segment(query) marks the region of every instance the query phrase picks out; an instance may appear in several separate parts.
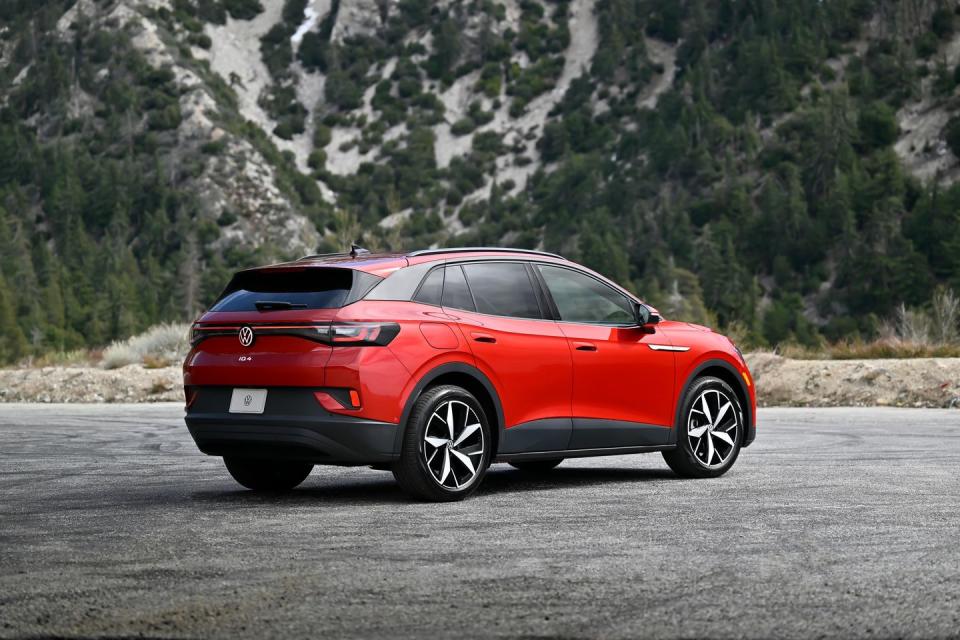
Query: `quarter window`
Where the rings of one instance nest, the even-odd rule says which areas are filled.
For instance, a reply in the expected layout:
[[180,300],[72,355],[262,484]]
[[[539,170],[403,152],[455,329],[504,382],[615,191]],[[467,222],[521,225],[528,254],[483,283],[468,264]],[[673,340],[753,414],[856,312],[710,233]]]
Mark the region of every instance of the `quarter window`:
[[471,311],[475,311],[474,302],[460,266],[455,265],[445,267],[445,275],[443,287],[442,302],[442,306],[457,309],[461,309]]
[[443,287],[444,277],[444,268],[440,267],[432,270],[421,285],[414,299],[419,302],[432,305],[440,306]]
[[616,324],[620,325],[633,324],[635,320],[632,302],[625,296],[599,281],[584,274],[566,268],[543,265],[537,265],[558,309],[561,321],[590,324]]
[[542,316],[533,286],[524,263],[470,263],[463,266],[478,312],[493,315],[523,318],[541,318]]

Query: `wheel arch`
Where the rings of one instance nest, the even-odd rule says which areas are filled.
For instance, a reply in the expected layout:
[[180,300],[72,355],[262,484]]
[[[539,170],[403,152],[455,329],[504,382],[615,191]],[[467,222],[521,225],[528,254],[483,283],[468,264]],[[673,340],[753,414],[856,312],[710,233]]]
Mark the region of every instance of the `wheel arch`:
[[704,376],[712,376],[720,379],[727,383],[734,391],[744,413],[746,426],[743,430],[742,446],[747,446],[752,442],[755,426],[749,393],[737,369],[727,361],[715,358],[703,362],[693,369],[685,381],[675,409],[674,429],[671,438],[671,444],[676,444],[681,417],[680,415],[686,400],[687,393],[695,381]]
[[414,405],[421,394],[430,387],[445,384],[451,384],[464,388],[477,398],[492,424],[491,434],[493,441],[491,460],[496,456],[500,444],[504,422],[503,410],[499,397],[493,384],[485,374],[475,367],[465,363],[449,362],[432,369],[423,375],[410,393],[404,405],[395,442],[395,450],[399,451],[402,434]]

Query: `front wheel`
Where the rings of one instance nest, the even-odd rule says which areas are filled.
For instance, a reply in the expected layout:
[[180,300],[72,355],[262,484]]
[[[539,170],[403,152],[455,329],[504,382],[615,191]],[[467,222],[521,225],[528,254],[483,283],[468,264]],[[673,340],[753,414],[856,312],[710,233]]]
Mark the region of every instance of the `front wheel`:
[[224,457],[224,462],[230,474],[238,483],[247,488],[256,491],[285,491],[293,489],[304,481],[311,471],[314,465],[306,462],[247,458]]
[[677,448],[663,452],[663,457],[672,470],[680,476],[694,478],[709,478],[721,476],[733,465],[740,451],[744,428],[742,409],[735,393],[727,383],[717,378],[708,376],[696,380],[686,394],[679,424],[677,424]]
[[436,502],[461,500],[475,491],[485,475],[489,464],[492,445],[488,420],[480,404],[473,395],[463,388],[452,385],[442,385],[427,390],[417,400],[411,412],[404,432],[400,458],[393,466],[394,476],[404,491],[417,498]]

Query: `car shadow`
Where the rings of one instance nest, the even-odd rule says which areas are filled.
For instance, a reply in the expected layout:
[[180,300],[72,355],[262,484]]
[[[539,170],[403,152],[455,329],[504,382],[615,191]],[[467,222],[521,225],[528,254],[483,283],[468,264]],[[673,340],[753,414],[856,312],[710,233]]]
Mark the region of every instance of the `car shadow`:
[[606,468],[602,467],[590,468],[560,467],[544,472],[521,471],[505,465],[497,465],[489,471],[479,491],[483,493],[498,492],[524,491],[533,488],[538,489],[569,488],[627,481],[634,481],[679,480],[678,476],[671,471],[666,469],[622,468]]
[[[190,495],[195,502],[302,506],[319,503],[354,504],[409,504],[413,500],[402,492],[389,473],[380,472],[380,477],[372,476],[359,482],[353,480],[340,484],[333,482],[319,486],[309,484],[288,492],[254,492],[238,488],[225,491],[196,491]],[[586,468],[559,468],[544,472],[521,471],[504,465],[495,465],[488,473],[477,493],[479,497],[538,491],[562,490],[619,482],[676,481],[682,480],[669,470],[661,469]]]

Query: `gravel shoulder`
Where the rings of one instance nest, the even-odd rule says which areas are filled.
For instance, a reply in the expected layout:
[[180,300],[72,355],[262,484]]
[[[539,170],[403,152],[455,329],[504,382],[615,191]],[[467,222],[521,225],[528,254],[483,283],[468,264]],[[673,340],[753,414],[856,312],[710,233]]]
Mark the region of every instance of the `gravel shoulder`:
[[745,356],[756,383],[759,404],[767,406],[831,407],[836,406],[879,406],[949,408],[960,408],[960,358],[875,359],[871,360],[799,360],[783,358],[771,353],[756,353]]
[[[836,406],[883,406],[945,408],[960,408],[960,358],[877,359],[873,360],[794,360],[767,353],[753,353],[746,356],[757,385],[759,404],[765,406],[829,407]],[[183,397],[180,367],[146,368],[140,365],[130,365],[109,371],[93,367],[60,367],[0,369],[0,402],[77,403],[106,403],[179,402]]]

